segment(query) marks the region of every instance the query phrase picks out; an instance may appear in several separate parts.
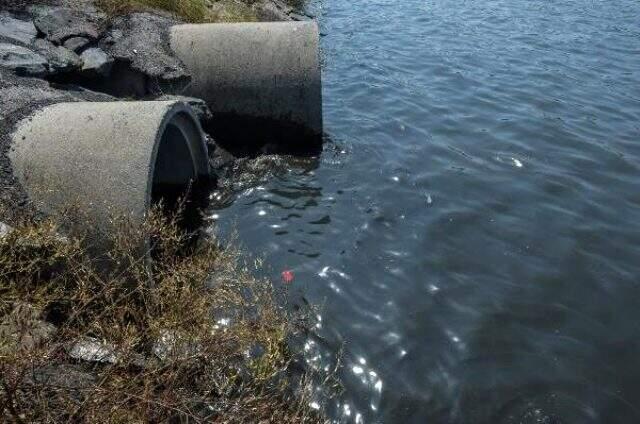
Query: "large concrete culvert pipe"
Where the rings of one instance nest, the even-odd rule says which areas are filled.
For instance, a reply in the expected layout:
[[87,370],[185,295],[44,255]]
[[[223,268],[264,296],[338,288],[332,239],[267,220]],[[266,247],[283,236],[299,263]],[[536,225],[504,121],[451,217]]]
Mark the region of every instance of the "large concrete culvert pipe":
[[141,222],[152,203],[162,197],[169,187],[173,192],[187,189],[191,181],[209,179],[208,157],[204,134],[197,118],[186,103],[171,101],[147,101],[143,102],[98,102],[60,103],[45,107],[19,123],[12,137],[12,149],[9,154],[16,176],[37,208],[48,214],[63,214],[71,208],[77,208],[85,220],[86,227],[104,235],[111,229],[110,222],[115,217],[125,217],[135,224]]
[[[317,24],[312,21],[298,22],[190,24],[173,26],[171,30],[171,47],[177,56],[185,64],[192,76],[192,81],[183,94],[204,99],[214,114],[214,120],[218,122],[236,117],[253,118],[263,127],[271,123],[286,129],[277,135],[289,140],[278,140],[299,149],[316,148],[321,144],[322,128],[322,110],[321,73],[319,61],[319,33]],[[213,131],[212,135],[218,140],[220,136]]]

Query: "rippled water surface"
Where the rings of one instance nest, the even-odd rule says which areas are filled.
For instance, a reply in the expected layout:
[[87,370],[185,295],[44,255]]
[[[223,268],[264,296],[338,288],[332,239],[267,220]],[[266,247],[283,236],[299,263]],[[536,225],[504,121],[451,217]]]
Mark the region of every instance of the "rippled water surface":
[[229,207],[214,212],[222,229],[237,228],[241,242],[255,255],[264,256],[276,280],[283,269],[292,269],[296,276],[288,291],[322,306],[322,321],[307,344],[309,364],[325,367],[342,347],[344,393],[330,404],[333,417],[343,422],[461,423],[640,423],[640,2],[633,0],[484,0],[316,0],[309,5],[322,27],[326,146],[320,159],[282,164],[261,182],[242,192]]

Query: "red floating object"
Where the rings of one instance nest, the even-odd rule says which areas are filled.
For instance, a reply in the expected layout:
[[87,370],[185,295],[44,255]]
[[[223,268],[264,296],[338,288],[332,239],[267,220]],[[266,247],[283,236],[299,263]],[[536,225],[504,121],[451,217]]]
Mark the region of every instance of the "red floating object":
[[284,270],[281,275],[283,282],[287,284],[291,283],[294,279],[294,274],[293,272],[289,270]]

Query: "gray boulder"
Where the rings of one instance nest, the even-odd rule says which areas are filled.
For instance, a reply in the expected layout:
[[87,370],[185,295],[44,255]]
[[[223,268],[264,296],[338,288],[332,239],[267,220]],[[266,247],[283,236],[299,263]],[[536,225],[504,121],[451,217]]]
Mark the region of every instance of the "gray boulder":
[[56,44],[61,44],[69,38],[76,36],[86,37],[91,40],[95,40],[99,38],[100,32],[100,23],[95,16],[79,10],[64,8],[53,8],[37,17],[34,22],[37,29],[45,35],[47,39]]
[[108,76],[115,61],[100,48],[89,48],[82,53],[81,58],[83,62],[82,72],[89,75]]
[[45,57],[27,48],[7,43],[0,43],[0,67],[10,69],[19,75],[41,77],[47,75],[48,65]]
[[48,62],[48,70],[50,75],[72,72],[81,69],[83,65],[82,59],[75,53],[61,46],[56,46],[44,39],[37,39],[34,43],[34,47],[36,51],[45,57]]
[[7,13],[0,13],[0,38],[2,38],[25,45],[30,45],[37,36],[37,29],[33,23],[16,19]]
[[76,53],[79,53],[92,41],[85,37],[71,37],[66,40],[63,44],[64,47]]

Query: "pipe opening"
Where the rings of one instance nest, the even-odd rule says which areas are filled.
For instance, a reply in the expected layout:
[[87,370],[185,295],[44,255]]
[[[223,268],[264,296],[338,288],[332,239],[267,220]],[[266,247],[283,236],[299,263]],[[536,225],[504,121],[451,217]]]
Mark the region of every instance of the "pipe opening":
[[199,132],[191,117],[181,113],[174,116],[166,126],[160,139],[154,169],[151,191],[151,204],[156,205],[161,202],[164,213],[172,215],[181,210],[179,225],[188,232],[196,231],[202,224],[202,217],[201,210],[207,205],[207,198],[206,194],[209,183],[208,179],[203,177],[198,149],[201,141]]

